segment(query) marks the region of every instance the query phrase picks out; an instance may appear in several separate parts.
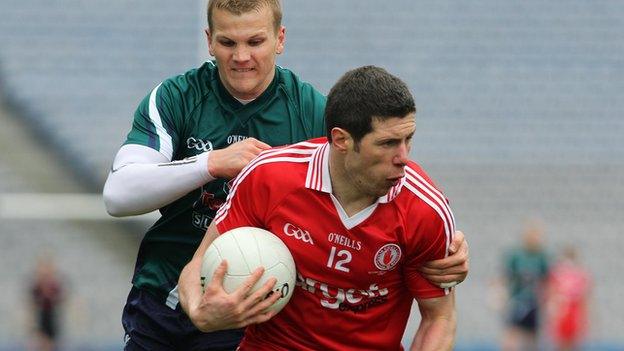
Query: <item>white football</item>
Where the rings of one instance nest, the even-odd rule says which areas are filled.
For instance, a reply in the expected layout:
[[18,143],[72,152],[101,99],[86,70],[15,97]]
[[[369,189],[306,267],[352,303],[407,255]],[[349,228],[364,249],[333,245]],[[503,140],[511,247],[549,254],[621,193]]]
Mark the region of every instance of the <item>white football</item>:
[[274,289],[275,293],[280,291],[283,296],[268,309],[271,310],[280,311],[290,299],[295,288],[296,270],[295,263],[287,246],[274,234],[264,229],[253,227],[239,227],[222,234],[209,246],[203,257],[201,272],[202,288],[205,282],[210,282],[216,269],[223,260],[227,260],[228,266],[223,282],[224,290],[228,293],[232,293],[250,276],[255,269],[261,266],[265,268],[263,276],[252,288],[251,293],[260,288],[271,276],[277,279]]

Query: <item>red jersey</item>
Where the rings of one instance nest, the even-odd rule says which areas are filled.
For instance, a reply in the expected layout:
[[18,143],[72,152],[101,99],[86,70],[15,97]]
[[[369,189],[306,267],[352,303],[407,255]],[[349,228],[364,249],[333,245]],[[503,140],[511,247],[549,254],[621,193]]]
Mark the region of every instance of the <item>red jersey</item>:
[[417,270],[418,266],[426,261],[446,257],[454,229],[454,219],[446,199],[417,164],[409,162],[403,180],[372,205],[349,218],[332,193],[329,171],[329,145],[323,137],[285,147],[268,150],[251,162],[233,182],[229,196],[215,218],[218,230],[222,233],[237,227],[250,226],[265,228],[281,238],[291,251],[297,270],[297,284],[291,300],[281,312],[267,322],[247,327],[240,350],[398,350],[414,298],[421,299],[444,296],[450,290],[439,288],[423,278]]
[[551,314],[551,325],[554,338],[557,344],[565,344],[582,339],[585,333],[587,325],[587,300],[589,293],[591,282],[589,275],[584,269],[573,263],[564,261],[555,266],[550,275],[549,284],[549,291],[552,309]]

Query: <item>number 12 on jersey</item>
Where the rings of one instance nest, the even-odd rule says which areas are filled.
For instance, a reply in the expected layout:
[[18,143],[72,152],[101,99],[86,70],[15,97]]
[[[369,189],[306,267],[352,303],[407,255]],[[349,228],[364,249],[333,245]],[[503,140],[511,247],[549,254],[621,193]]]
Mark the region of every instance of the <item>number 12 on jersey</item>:
[[[351,270],[346,266],[352,259],[352,255],[349,251],[344,249],[337,251],[336,247],[332,246],[328,259],[327,263],[327,267],[336,269],[337,270],[345,272],[349,272]],[[334,263],[335,260],[335,265]]]

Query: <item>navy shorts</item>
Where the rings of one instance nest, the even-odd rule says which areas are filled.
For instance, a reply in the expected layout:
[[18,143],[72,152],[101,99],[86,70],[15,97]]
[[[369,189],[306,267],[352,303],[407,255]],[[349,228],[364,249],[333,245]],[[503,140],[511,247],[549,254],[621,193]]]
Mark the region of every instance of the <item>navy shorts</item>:
[[129,351],[140,350],[161,351],[183,350],[196,351],[210,351],[235,350],[243,336],[243,329],[227,330],[210,333],[203,333],[194,326],[178,304],[176,309],[171,309],[153,295],[143,290],[132,287],[123,311],[122,322],[125,332],[125,345],[124,350]]
[[509,321],[510,324],[523,330],[532,333],[536,333],[538,329],[539,323],[539,311],[538,307],[536,303],[515,303],[511,308],[510,312]]

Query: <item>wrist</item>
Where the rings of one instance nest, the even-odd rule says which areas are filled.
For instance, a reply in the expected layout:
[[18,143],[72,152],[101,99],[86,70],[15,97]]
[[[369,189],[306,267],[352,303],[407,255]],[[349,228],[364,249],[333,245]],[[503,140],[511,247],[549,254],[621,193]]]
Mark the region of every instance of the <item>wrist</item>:
[[216,170],[213,165],[211,170],[211,164],[210,159],[214,151],[208,151],[201,154],[197,155],[197,162],[198,170],[206,183],[214,180],[217,178],[216,174]]
[[198,305],[197,307],[191,309],[188,314],[189,319],[194,326],[199,330],[205,333],[209,332],[213,332],[218,330],[220,330],[216,328],[207,320],[201,316],[201,311]]
[[219,173],[218,164],[219,164],[218,159],[219,154],[220,150],[214,150],[203,153],[206,154],[206,161],[205,168],[207,172],[211,178],[213,180],[221,177]]

